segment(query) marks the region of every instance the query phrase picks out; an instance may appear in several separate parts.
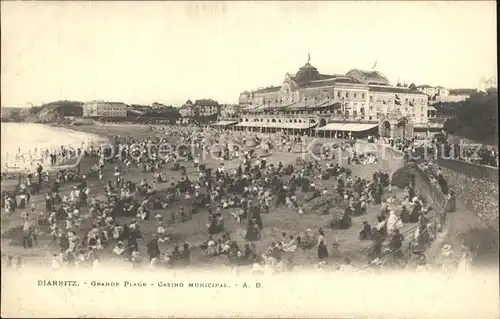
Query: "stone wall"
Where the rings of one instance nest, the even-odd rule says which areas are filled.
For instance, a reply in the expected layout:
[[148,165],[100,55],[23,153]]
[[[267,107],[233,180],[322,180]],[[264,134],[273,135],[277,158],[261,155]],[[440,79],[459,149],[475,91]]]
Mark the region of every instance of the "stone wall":
[[465,207],[475,214],[484,222],[488,225],[498,228],[499,204],[499,200],[498,169],[457,161],[440,159],[437,163],[441,168],[443,175],[447,181],[450,188],[456,192],[458,201],[462,203]]
[[478,179],[486,180],[498,184],[499,176],[499,172],[497,167],[488,166],[471,163],[458,160],[448,159],[443,159],[441,158],[437,160],[437,164],[441,167],[447,168],[451,170],[456,171],[468,176]]

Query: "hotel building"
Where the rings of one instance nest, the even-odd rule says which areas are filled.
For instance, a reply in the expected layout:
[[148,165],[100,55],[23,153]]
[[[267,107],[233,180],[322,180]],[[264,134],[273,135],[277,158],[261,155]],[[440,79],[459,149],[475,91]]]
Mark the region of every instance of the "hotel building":
[[196,117],[194,118],[205,117],[220,115],[222,106],[214,103],[215,104],[197,105],[198,102],[194,103],[189,99],[179,110],[182,117]]
[[94,101],[83,103],[83,117],[127,117],[127,105],[123,103],[119,102]]

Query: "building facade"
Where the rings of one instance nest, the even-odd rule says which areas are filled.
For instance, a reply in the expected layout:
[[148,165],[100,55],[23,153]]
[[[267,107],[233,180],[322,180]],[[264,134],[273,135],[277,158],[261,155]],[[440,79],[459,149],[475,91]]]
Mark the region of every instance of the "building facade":
[[188,118],[193,116],[193,104],[191,100],[188,100],[184,105],[180,107],[179,112],[182,118]]
[[194,103],[190,100],[186,101],[186,102],[179,110],[181,117],[180,123],[185,123],[194,122],[199,123],[207,123],[212,122],[218,119],[221,115],[222,110],[227,113],[231,106],[219,105],[217,102],[210,99],[202,99],[198,100]]
[[94,101],[83,103],[83,117],[127,117],[127,105],[123,103],[119,102]]
[[195,107],[194,105],[194,113],[196,117],[204,117],[215,116],[220,114],[220,105],[206,105],[200,106],[196,105]]
[[221,111],[222,106],[217,104],[198,105],[190,100],[188,100],[179,110],[182,117],[205,117],[219,115]]
[[419,85],[421,86],[417,86],[417,90],[427,95],[433,100],[439,98],[445,100],[450,94],[450,89],[440,86],[435,87],[428,85]]
[[298,130],[322,132],[329,131],[359,135],[374,134],[390,137],[403,136],[411,136],[418,130],[428,131],[430,114],[428,108],[428,97],[425,93],[407,88],[392,86],[384,75],[377,71],[366,71],[354,69],[345,74],[336,74],[332,75],[322,74],[309,61],[295,74],[286,74],[282,86],[274,86],[241,93],[239,98],[240,114],[236,128],[255,131],[267,131],[286,130],[294,132]]
[[239,113],[239,107],[238,105],[230,104],[225,104],[220,106],[220,113],[218,114],[218,118],[219,120],[226,119],[234,119],[238,117]]
[[419,85],[421,86],[417,86],[417,90],[431,97],[438,95],[439,95],[439,88],[428,85]]
[[436,96],[434,100],[433,98],[430,103],[432,104],[435,103],[450,103],[461,102],[466,100],[470,98],[470,95],[462,94],[464,95],[454,95],[440,96]]

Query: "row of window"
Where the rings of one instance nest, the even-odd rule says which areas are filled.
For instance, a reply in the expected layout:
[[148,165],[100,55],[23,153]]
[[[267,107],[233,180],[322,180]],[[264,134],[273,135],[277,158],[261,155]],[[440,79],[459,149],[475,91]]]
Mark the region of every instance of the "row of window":
[[[347,111],[342,114],[341,110],[336,112],[331,112],[331,116],[332,115],[344,116],[348,118],[360,119],[359,118],[371,120],[375,118],[379,118],[383,114],[378,114],[374,115],[374,114],[369,115],[364,113],[359,113],[355,111],[352,113]],[[281,123],[307,123],[307,120],[297,119],[275,119],[271,118],[261,119],[256,118],[252,119],[244,118],[246,119],[240,119],[240,121],[249,122],[263,122],[272,123],[276,122]],[[426,117],[424,114],[420,114],[420,116],[415,116],[415,114],[404,114],[407,116],[411,116],[414,120],[422,119]],[[316,123],[315,119],[310,119],[308,123]]]
[[[349,99],[351,98],[356,99],[360,98],[361,100],[365,100],[365,93],[347,92],[339,91],[336,96],[340,99],[344,98]],[[413,103],[418,103],[425,104],[425,98],[418,99],[414,98],[408,99],[410,98],[405,98],[404,103],[407,104],[411,101]],[[272,104],[276,105],[277,104],[283,104],[282,100],[263,100],[261,104],[267,105]],[[316,97],[304,97],[304,102],[311,101],[318,101],[322,99]],[[394,98],[389,98],[386,100],[384,100],[387,103],[392,103]],[[370,102],[374,102],[374,96],[370,94]],[[328,100],[332,98],[327,94],[324,99]],[[295,102],[295,97],[293,94],[292,97],[291,102]],[[383,100],[378,100],[376,102],[383,103]]]
[[[281,111],[280,114],[293,115],[316,114],[328,114],[326,115],[335,114],[341,114],[342,110],[339,109],[334,111],[328,110],[322,110],[318,111],[318,110],[295,111]],[[379,107],[376,107],[370,106],[367,112],[371,114],[375,111],[380,112],[383,110]],[[266,115],[266,112],[251,112],[248,114],[256,115]],[[355,111],[357,114],[358,110],[352,110],[352,108],[346,107],[345,112]],[[365,108],[359,108],[359,114],[365,114]],[[410,109],[408,108],[404,108],[406,109],[401,109],[402,112],[409,113]],[[425,114],[424,108],[421,108],[419,113]],[[415,109],[411,109],[414,115],[415,113]],[[242,113],[247,114],[249,113]]]
[[352,98],[356,99],[358,98],[365,99],[365,93],[349,92],[350,91],[343,92],[345,91],[338,91],[337,93],[337,97],[340,98],[342,98],[343,97],[348,99],[352,97]]
[[[279,123],[286,122],[284,123],[288,122],[292,123],[293,122],[298,123],[302,123],[302,119],[273,119],[268,118],[266,119],[262,119],[256,118],[250,119],[246,118],[242,121],[247,122],[251,122],[249,121],[258,122],[265,122],[269,123],[270,122],[274,123],[277,122]],[[306,122],[305,120],[304,122]]]
[[[278,123],[316,123],[316,120],[312,119],[309,119],[309,121],[300,119],[273,119],[275,118],[271,119],[267,118],[268,119],[261,119],[255,118],[254,117],[253,122],[257,122]],[[245,117],[244,122],[249,122],[249,119]]]
[[100,111],[96,113],[99,115],[125,115],[128,113],[126,112],[112,112],[104,111]]
[[[404,103],[407,104],[411,101],[413,103],[419,103],[423,104],[425,103],[425,99],[424,98],[418,99],[412,98],[411,100],[407,98],[405,98]],[[387,103],[392,103],[393,101],[393,99],[391,98],[386,99],[388,100],[383,99],[379,99],[375,101],[378,103],[383,103],[384,101]],[[370,96],[370,102],[374,102],[374,96]],[[403,102],[402,100],[399,101]]]
[[[284,103],[283,100],[284,99],[273,99],[275,100],[269,99],[263,99],[262,101],[262,105],[280,105]],[[286,101],[286,103],[295,102],[295,95],[292,95],[290,101]],[[258,104],[260,103],[256,103],[254,104]],[[253,104],[252,102],[251,104]]]
[[[362,93],[338,91],[337,93],[337,97],[340,98],[344,97],[348,99],[352,97],[352,98],[356,99],[358,98],[365,99],[365,93]],[[282,103],[282,100],[270,100],[264,99],[262,104]],[[322,100],[321,98],[317,97],[307,97],[307,96],[302,99],[305,101],[312,101],[316,100],[317,101]],[[331,95],[326,95],[323,99],[327,100],[331,99]],[[291,102],[295,102],[295,95],[291,95]]]
[[124,109],[128,106],[120,104],[87,104],[83,106],[89,108],[95,108],[100,109],[98,108],[107,109],[114,109],[118,108],[120,109]]
[[199,110],[202,112],[212,112],[217,111],[217,109],[213,109],[211,108],[207,109],[203,108]]
[[[260,119],[254,118],[253,120],[246,118],[244,119],[240,119],[240,122],[256,122],[277,123],[312,123],[312,124],[316,123],[316,120],[312,119],[307,120],[306,118],[305,120],[299,119]],[[350,112],[344,112],[346,113],[344,115],[348,118],[358,118],[358,116],[356,112],[351,116]],[[370,116],[369,115],[368,120],[374,120],[372,119],[377,118],[380,116]],[[361,114],[362,117],[366,117],[365,114]]]

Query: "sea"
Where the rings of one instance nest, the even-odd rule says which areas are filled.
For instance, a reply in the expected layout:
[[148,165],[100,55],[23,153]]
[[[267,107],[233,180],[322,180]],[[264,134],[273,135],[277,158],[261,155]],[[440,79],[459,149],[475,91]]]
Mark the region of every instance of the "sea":
[[73,148],[84,147],[98,142],[103,140],[103,138],[95,134],[76,131],[70,129],[39,124],[29,123],[1,123],[1,168],[2,172],[9,172],[23,170],[32,170],[39,163],[43,165],[50,163],[50,158],[46,158],[44,154],[45,150],[53,151],[60,150],[61,146],[68,148]]

